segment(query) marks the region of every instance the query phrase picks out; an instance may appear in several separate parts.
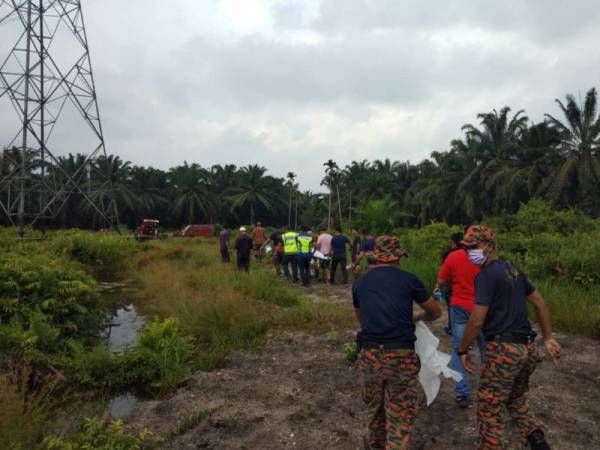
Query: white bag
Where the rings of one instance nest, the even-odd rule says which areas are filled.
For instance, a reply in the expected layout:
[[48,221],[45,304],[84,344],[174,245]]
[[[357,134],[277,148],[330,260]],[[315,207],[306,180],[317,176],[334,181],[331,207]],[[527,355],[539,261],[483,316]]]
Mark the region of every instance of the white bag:
[[439,341],[424,323],[420,321],[416,325],[415,335],[417,339],[415,343],[415,350],[419,357],[421,362],[421,369],[419,373],[419,381],[426,395],[428,407],[433,402],[438,395],[441,383],[440,380],[440,374],[447,378],[451,378],[458,382],[462,379],[462,375],[458,372],[447,367],[451,359],[451,355],[438,351]]
[[313,253],[313,257],[319,259],[324,260],[328,260],[330,259],[319,251],[317,250]]

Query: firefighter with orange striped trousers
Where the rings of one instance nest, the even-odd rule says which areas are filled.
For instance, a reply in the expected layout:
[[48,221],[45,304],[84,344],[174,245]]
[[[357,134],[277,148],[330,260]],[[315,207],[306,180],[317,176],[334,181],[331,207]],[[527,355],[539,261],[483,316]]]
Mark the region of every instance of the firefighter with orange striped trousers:
[[527,301],[534,305],[543,336],[544,345],[553,362],[557,364],[560,357],[561,348],[553,337],[549,313],[542,296],[532,285],[521,271],[508,262],[498,259],[496,252],[496,238],[490,229],[482,225],[475,225],[468,229],[461,244],[467,249],[470,261],[483,268],[475,279],[475,304],[457,353],[467,372],[472,373],[473,367],[468,350],[483,328],[486,345],[479,385],[477,415],[479,432],[477,450],[493,450],[504,449],[504,419],[507,411],[516,422],[524,440],[528,441],[532,450],[550,450],[547,442],[541,424],[529,411],[527,397],[529,379],[540,360],[535,341],[536,334],[532,330],[528,317]]
[[[361,349],[358,363],[362,381],[362,395],[368,409],[370,418],[364,442],[366,449],[393,449],[406,450],[410,446],[412,426],[417,415],[419,358],[414,349],[415,333],[415,320],[434,320],[442,315],[440,306],[430,295],[420,280],[413,274],[399,269],[398,264],[401,257],[406,255],[395,237],[383,236],[376,239],[374,250],[368,254],[370,264],[368,272],[353,283],[353,301],[357,318],[361,327],[358,341]],[[424,311],[413,317],[413,302],[417,303]]]

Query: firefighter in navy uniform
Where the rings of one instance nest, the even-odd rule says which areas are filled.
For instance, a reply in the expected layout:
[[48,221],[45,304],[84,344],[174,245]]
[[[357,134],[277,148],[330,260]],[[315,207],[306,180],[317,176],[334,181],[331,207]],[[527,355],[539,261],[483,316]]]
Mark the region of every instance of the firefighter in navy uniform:
[[534,306],[543,336],[544,345],[553,362],[557,364],[560,357],[561,348],[553,337],[549,313],[542,296],[532,285],[521,271],[508,262],[498,259],[496,252],[496,238],[490,229],[482,225],[476,225],[468,229],[461,244],[467,249],[470,261],[483,268],[475,279],[475,303],[461,343],[457,352],[467,372],[472,373],[473,368],[468,350],[482,330],[486,341],[484,360],[479,385],[477,414],[479,433],[477,450],[503,450],[504,419],[506,410],[516,422],[524,439],[528,441],[532,450],[549,450],[541,424],[529,412],[527,397],[529,380],[539,361],[539,354],[535,342],[535,335],[529,323],[527,301]]
[[[362,383],[362,396],[369,412],[368,432],[364,443],[366,449],[408,450],[410,446],[412,429],[417,414],[418,398],[418,375],[420,368],[420,360],[414,349],[415,333],[415,322],[419,320],[435,320],[441,316],[440,305],[431,296],[423,284],[414,274],[401,270],[398,266],[400,258],[406,255],[400,246],[397,238],[390,236],[377,237],[373,251],[368,253],[370,270],[354,282],[352,290],[354,307],[361,329],[359,343],[361,349],[358,362]],[[413,316],[413,303],[417,304],[424,310]]]

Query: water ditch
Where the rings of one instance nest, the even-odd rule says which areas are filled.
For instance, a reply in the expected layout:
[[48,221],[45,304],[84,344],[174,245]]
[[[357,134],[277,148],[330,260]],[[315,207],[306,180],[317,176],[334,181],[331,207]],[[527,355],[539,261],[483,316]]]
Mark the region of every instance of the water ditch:
[[[128,297],[131,297],[131,293],[135,292],[135,288],[130,287],[127,283],[99,283],[103,296],[112,301],[118,306],[116,310],[110,325],[105,331],[106,341],[108,350],[113,353],[117,353],[122,352],[136,344],[138,336],[147,321]],[[124,419],[128,417],[141,400],[136,393],[132,391],[128,391],[114,396],[107,401],[106,408],[106,414],[114,419]]]

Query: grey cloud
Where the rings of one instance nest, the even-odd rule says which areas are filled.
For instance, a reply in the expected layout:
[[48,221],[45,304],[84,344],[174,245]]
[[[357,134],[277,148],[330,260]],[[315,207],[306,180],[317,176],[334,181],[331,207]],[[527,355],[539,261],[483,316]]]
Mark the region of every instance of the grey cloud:
[[293,45],[257,37],[245,39],[233,45],[220,45],[201,37],[195,39],[179,54],[177,76],[190,85],[216,87],[217,91],[210,89],[209,95],[218,92],[221,99],[254,105],[278,101],[326,103],[333,101],[349,99],[373,101],[410,103],[427,94],[428,61],[413,52],[410,48],[398,48],[393,45],[402,35],[384,37],[366,36],[359,40],[347,40],[320,45]]
[[596,27],[600,18],[600,10],[595,0],[580,0],[573,2],[558,0],[509,0],[490,2],[480,2],[469,0],[441,0],[424,3],[419,0],[398,1],[394,0],[355,0],[351,1],[322,0],[319,16],[311,26],[325,34],[344,32],[352,33],[376,29],[436,29],[464,25],[504,32],[517,32],[526,35],[544,45],[552,41],[575,39],[589,29]]
[[[228,25],[210,21],[210,12],[218,8],[210,2],[178,0],[176,9],[165,2],[141,0],[84,2],[89,35],[108,150],[137,164],[154,165],[165,169],[187,160],[209,165],[216,163],[263,164],[279,177],[294,169],[304,187],[319,190],[323,161],[333,157],[341,166],[355,159],[389,158],[418,161],[434,150],[444,150],[452,139],[460,136],[460,125],[476,121],[475,114],[508,105],[516,109],[525,108],[532,119],[541,120],[543,112],[555,112],[553,99],[597,85],[600,61],[598,21],[600,10],[593,1],[507,1],[501,2],[362,0],[298,0],[274,2],[274,26],[263,33],[230,37],[226,29],[221,35],[214,30]],[[0,146],[6,133],[5,109],[0,100]],[[289,37],[308,32],[319,38],[307,42]],[[74,149],[80,141],[74,126],[70,140]]]

